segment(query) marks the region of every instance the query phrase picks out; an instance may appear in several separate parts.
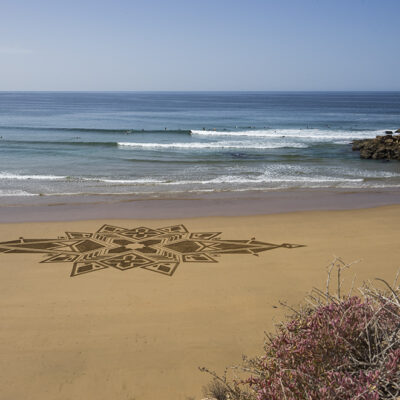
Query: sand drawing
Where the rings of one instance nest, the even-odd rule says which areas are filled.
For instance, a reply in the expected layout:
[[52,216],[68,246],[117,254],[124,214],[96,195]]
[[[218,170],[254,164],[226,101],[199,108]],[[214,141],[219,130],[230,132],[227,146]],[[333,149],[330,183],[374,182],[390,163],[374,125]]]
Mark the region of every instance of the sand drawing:
[[153,229],[146,227],[139,227],[131,229],[108,225],[104,225],[94,233],[76,232],[65,232],[66,236],[55,239],[21,239],[4,242],[0,242],[0,253],[44,253],[50,256],[41,263],[57,263],[64,262],[73,263],[71,277],[111,267],[122,271],[134,268],[141,268],[167,275],[172,276],[180,263],[217,263],[216,257],[222,254],[247,254],[258,255],[258,253],[279,248],[291,249],[304,246],[295,244],[275,244],[258,241],[253,238],[249,240],[225,240],[220,238],[221,232],[189,232],[184,225],[177,225]]

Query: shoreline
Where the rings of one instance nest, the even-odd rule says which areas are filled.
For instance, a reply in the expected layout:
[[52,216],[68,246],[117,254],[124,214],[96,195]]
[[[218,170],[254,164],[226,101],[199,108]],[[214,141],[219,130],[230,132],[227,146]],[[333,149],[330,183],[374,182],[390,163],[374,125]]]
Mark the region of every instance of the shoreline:
[[222,217],[237,216],[263,215],[316,210],[340,210],[363,209],[400,204],[400,188],[386,188],[382,189],[330,189],[282,190],[263,192],[227,192],[195,194],[191,193],[181,197],[147,198],[132,198],[132,196],[98,196],[94,201],[94,196],[60,197],[57,202],[31,201],[20,204],[12,204],[0,205],[0,223],[42,222],[111,219],[151,219],[190,218],[220,216]]

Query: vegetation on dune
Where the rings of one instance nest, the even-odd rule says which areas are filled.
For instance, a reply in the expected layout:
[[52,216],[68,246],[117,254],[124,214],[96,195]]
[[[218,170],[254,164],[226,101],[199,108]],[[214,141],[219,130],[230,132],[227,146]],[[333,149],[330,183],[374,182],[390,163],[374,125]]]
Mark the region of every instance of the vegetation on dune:
[[[220,376],[206,368],[200,369],[213,375],[213,380],[204,390],[207,396],[220,400],[331,400],[336,399],[347,400],[354,399],[363,400],[396,399],[400,394],[400,289],[397,283],[397,278],[392,286],[383,280],[378,279],[382,285],[382,290],[369,283],[359,289],[359,296],[354,296],[350,293],[341,296],[341,271],[350,266],[337,257],[329,267],[327,284],[325,292],[314,289],[303,306],[298,311],[291,308],[292,313],[288,320],[278,325],[274,334],[267,335],[263,355],[253,359],[244,358],[242,364],[228,369]],[[330,293],[331,273],[335,267],[337,271],[337,287],[335,295]],[[235,373],[235,378],[228,378],[228,373],[232,369]]]

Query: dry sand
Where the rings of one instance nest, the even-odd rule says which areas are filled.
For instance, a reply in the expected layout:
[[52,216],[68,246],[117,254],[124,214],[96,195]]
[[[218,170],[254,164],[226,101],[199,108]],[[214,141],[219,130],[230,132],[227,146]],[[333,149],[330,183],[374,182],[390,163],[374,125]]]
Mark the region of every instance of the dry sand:
[[131,228],[144,225],[153,228],[183,223],[191,231],[222,231],[222,239],[249,239],[254,237],[263,242],[303,244],[307,247],[291,249],[281,248],[263,252],[257,257],[245,254],[224,255],[218,258],[218,263],[182,263],[171,277],[138,268],[122,271],[110,268],[70,278],[71,263],[38,263],[46,257],[42,254],[0,254],[0,369],[0,400],[51,400],[155,400],[184,400],[191,398],[201,399],[201,387],[210,379],[196,368],[202,365],[221,372],[225,366],[241,361],[241,354],[255,355],[262,350],[264,330],[271,330],[286,312],[278,303],[280,299],[296,305],[313,286],[324,287],[326,276],[325,266],[337,255],[348,261],[363,259],[346,274],[349,283],[355,273],[358,283],[378,276],[392,281],[400,265],[399,227],[400,205],[372,209],[341,211],[311,211],[272,215],[237,217],[212,217],[166,220],[120,220],[0,224],[0,242],[23,238],[55,238],[67,231],[93,232],[105,223]]

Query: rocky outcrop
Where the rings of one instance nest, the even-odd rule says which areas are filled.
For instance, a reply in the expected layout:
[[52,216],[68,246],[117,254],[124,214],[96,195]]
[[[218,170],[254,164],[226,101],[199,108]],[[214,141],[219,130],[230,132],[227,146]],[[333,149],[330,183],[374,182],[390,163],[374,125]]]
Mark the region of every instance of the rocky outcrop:
[[393,135],[392,133],[388,133],[384,136],[378,136],[374,139],[370,139],[354,140],[352,147],[353,151],[360,151],[360,157],[364,159],[372,159],[395,160],[400,160],[400,135]]

